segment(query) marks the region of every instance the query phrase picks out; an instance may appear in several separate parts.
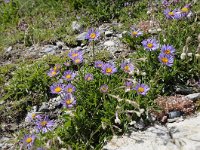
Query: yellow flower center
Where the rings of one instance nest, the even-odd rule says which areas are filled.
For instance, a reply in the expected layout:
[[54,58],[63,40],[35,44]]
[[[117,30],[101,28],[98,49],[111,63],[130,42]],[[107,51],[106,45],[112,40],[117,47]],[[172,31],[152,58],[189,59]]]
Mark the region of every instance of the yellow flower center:
[[75,62],[76,63],[80,63],[80,59],[76,59]]
[[148,43],[147,46],[148,48],[152,48],[153,46],[153,44],[152,43]]
[[165,53],[166,54],[170,54],[170,50],[166,50]]
[[98,64],[98,67],[102,67],[102,64]]
[[56,66],[55,66],[53,70],[56,71],[60,69],[60,66],[58,65]]
[[52,71],[51,74],[52,76],[56,75],[56,71]]
[[58,86],[58,87],[55,88],[55,92],[59,92],[63,89],[62,88]]
[[43,127],[45,127],[47,125],[47,121],[43,121],[39,124]]
[[70,93],[74,90],[72,88],[68,88],[67,91],[69,93]]
[[72,104],[73,100],[71,99],[67,99],[66,102],[67,106],[68,105]]
[[143,87],[139,87],[138,90],[138,92],[142,93],[143,91],[144,93],[144,88]]
[[184,7],[180,10],[184,13],[186,13],[190,10],[186,7]]
[[139,32],[133,31],[132,34],[134,36],[136,36],[138,33]]
[[78,55],[78,53],[74,53],[73,52],[72,57],[77,57]]
[[88,81],[92,80],[92,78],[90,77],[88,77],[87,80]]
[[96,35],[95,33],[91,33],[90,36],[91,39],[93,39],[97,36]]
[[33,120],[34,118],[35,120],[36,115],[34,112],[31,116]]
[[112,68],[107,68],[106,71],[106,73],[111,73],[112,72]]
[[101,87],[101,90],[105,92],[106,90],[107,92],[107,87]]
[[26,140],[26,143],[31,143],[32,142],[32,138],[30,137],[29,136]]
[[169,12],[168,15],[173,16],[174,16],[174,12]]
[[163,63],[167,63],[168,62],[168,58],[164,57],[161,59]]
[[68,73],[66,76],[67,79],[70,79],[71,77],[70,73],[69,75]]
[[126,71],[129,71],[130,69],[130,67],[128,65],[124,67],[125,72]]

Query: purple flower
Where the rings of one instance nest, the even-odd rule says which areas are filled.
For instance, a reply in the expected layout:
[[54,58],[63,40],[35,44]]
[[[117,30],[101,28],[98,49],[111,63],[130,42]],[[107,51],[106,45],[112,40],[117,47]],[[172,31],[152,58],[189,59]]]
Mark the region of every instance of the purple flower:
[[130,91],[128,90],[133,89],[133,82],[129,81],[126,81],[125,83],[126,91]]
[[69,52],[68,55],[72,60],[76,57],[82,57],[83,56],[83,52],[79,50],[73,50]]
[[138,94],[142,95],[146,95],[147,93],[150,89],[147,85],[138,83],[135,88],[135,90],[136,90]]
[[59,71],[61,69],[61,65],[60,64],[56,64],[53,69],[55,71]]
[[64,91],[68,93],[72,93],[76,91],[75,85],[74,87],[73,85],[69,83],[69,84],[65,86]]
[[63,64],[67,67],[68,67],[72,64],[70,63],[72,62],[68,61]]
[[79,64],[83,62],[83,56],[79,55],[81,56],[74,57],[72,60],[74,64]]
[[161,52],[167,55],[171,55],[175,52],[175,48],[171,45],[163,45],[161,48]]
[[145,49],[149,51],[154,51],[159,48],[159,44],[157,43],[156,39],[145,39],[147,40],[143,40],[142,43]]
[[164,7],[170,6],[171,3],[167,0],[163,0],[162,3],[162,5],[166,6]]
[[63,93],[64,85],[59,83],[54,83],[54,84],[50,86],[51,93],[54,94],[60,94],[62,91]]
[[161,53],[160,53],[158,57],[160,62],[165,65],[166,65],[170,67],[172,66],[174,61],[174,57],[172,55],[168,55]]
[[9,0],[4,0],[5,3],[9,3],[11,1]]
[[90,81],[93,80],[93,75],[89,73],[85,75],[85,79],[86,81]]
[[68,81],[70,81],[74,79],[76,75],[73,71],[69,70],[67,70],[66,72],[65,70],[63,77],[62,78]]
[[108,85],[104,84],[105,85],[101,85],[100,88],[100,92],[103,93],[107,93],[108,91]]
[[92,28],[91,30],[90,28],[85,38],[89,40],[90,41],[92,41],[97,40],[100,35],[100,32],[96,31]]
[[143,33],[139,30],[134,30],[134,28],[131,32],[131,36],[133,37],[137,37],[142,35]]
[[164,15],[165,13],[166,18],[171,19],[178,19],[182,16],[180,14],[176,9],[172,11],[168,8],[164,10]]
[[95,67],[97,68],[101,68],[104,64],[104,62],[99,60],[97,61],[95,61]]
[[23,145],[27,147],[28,149],[32,149],[31,148],[35,140],[36,136],[34,135],[25,135],[23,139]]
[[107,63],[103,65],[102,68],[102,73],[106,75],[110,75],[118,71],[117,70],[117,69],[114,64],[108,63]]
[[76,103],[76,99],[74,95],[73,97],[73,95],[68,93],[68,94],[65,95],[63,101],[60,103],[64,105],[62,106],[65,106],[67,108],[72,108]]
[[28,113],[25,119],[27,122],[33,122],[37,120],[37,119],[41,119],[42,117],[38,114],[35,112],[30,112],[32,113]]
[[186,4],[185,6],[180,9],[180,12],[182,17],[186,17],[188,15],[190,11],[191,4]]
[[53,77],[59,74],[59,71],[55,71],[52,67],[49,72],[46,74],[50,77]]
[[134,67],[133,64],[127,62],[123,62],[122,64],[121,62],[121,68],[124,72],[128,73],[132,73],[134,71]]
[[44,118],[36,121],[36,124],[37,128],[36,126],[37,132],[38,132],[47,133],[45,132],[51,131],[54,125],[54,121],[53,120],[49,120],[49,119],[46,115]]

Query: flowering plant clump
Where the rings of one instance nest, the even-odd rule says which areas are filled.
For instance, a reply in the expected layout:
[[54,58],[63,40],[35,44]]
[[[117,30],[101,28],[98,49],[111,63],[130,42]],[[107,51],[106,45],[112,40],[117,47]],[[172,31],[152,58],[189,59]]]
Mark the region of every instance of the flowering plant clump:
[[[156,33],[152,33],[147,29],[141,29],[137,26],[131,27],[131,31],[117,36],[121,37],[122,42],[130,46],[128,54],[111,60],[105,59],[99,59],[96,54],[96,49],[95,45],[100,37],[100,32],[92,28],[88,31],[83,45],[92,45],[92,49],[86,46],[87,51],[80,49],[72,49],[62,56],[59,64],[54,63],[54,67],[50,66],[45,74],[50,83],[48,83],[49,97],[56,97],[58,107],[56,111],[56,117],[59,117],[58,121],[52,120],[55,116],[51,117],[51,113],[47,116],[48,112],[44,114],[35,112],[29,113],[26,118],[27,122],[30,122],[35,125],[35,134],[26,134],[23,139],[23,146],[29,149],[34,149],[41,147],[48,148],[52,146],[52,149],[67,147],[70,149],[77,149],[77,147],[84,149],[100,149],[108,136],[120,134],[127,131],[128,127],[131,126],[138,129],[134,122],[142,121],[145,125],[152,121],[149,117],[149,109],[155,107],[154,99],[159,95],[169,95],[176,92],[176,84],[182,83],[191,78],[199,79],[199,72],[196,68],[198,60],[193,58],[193,54],[188,53],[190,44],[195,43],[187,40],[183,52],[185,55],[183,60],[180,54],[180,46],[183,38],[186,31],[178,29],[180,23],[185,29],[187,24],[183,18],[187,18],[191,10],[191,5],[188,4],[180,7],[178,2],[172,1],[164,1],[163,5],[168,7],[159,7],[158,10],[163,9],[159,12],[153,12],[159,15],[152,14],[153,17],[158,16],[167,22],[158,23],[159,31],[154,17],[150,22],[150,28],[155,26]],[[93,59],[90,61],[90,52],[93,52]],[[174,33],[181,34],[176,39]],[[193,68],[188,66],[190,63],[194,66]],[[58,142],[58,147],[53,146]],[[187,75],[182,78],[182,74]],[[112,37],[107,36],[106,39]],[[169,35],[172,38],[168,39]]]

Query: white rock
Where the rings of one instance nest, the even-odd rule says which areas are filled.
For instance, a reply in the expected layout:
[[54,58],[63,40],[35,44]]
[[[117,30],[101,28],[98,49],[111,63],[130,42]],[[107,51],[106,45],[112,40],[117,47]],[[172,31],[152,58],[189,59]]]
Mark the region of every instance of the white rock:
[[107,47],[111,46],[114,46],[116,44],[114,42],[109,40],[109,41],[104,42],[104,46],[109,46]]
[[81,41],[85,40],[85,39],[87,32],[82,32],[84,33],[79,34],[76,38],[77,41]]
[[194,101],[195,100],[196,100],[200,99],[200,93],[192,93],[194,94],[190,94],[185,97],[187,98]]
[[77,21],[73,21],[72,23],[72,27],[71,25],[73,31],[79,31],[79,33],[82,27],[81,24],[80,25]]
[[105,31],[105,36],[109,37],[110,36],[114,33],[111,31]]
[[136,131],[138,132],[133,131],[130,135],[124,135],[119,137],[115,136],[112,139],[108,144],[104,146],[104,149],[111,150],[199,150],[200,148],[200,112],[197,117],[193,117],[185,120],[181,122],[169,123],[166,126],[156,125],[153,127],[148,128],[146,131]]

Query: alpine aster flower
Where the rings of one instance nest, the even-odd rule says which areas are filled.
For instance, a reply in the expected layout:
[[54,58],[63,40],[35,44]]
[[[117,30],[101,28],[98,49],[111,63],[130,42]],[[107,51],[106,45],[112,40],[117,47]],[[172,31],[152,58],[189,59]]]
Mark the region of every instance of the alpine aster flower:
[[137,37],[142,35],[143,34],[140,30],[136,30],[134,28],[131,32],[131,36],[133,37]]
[[189,14],[191,5],[189,4],[186,5],[180,9],[181,16],[184,17],[185,17]]
[[67,67],[68,67],[72,64],[70,63],[72,62],[68,61],[63,64]]
[[63,76],[61,77],[67,81],[70,81],[74,79],[76,75],[73,71],[69,70],[65,71]]
[[118,71],[117,70],[117,69],[114,64],[108,63],[107,63],[103,65],[102,68],[102,73],[106,75],[110,75]]
[[181,17],[179,13],[176,9],[172,11],[168,8],[164,10],[164,15],[165,13],[166,18],[171,19],[179,19]]
[[85,79],[86,81],[90,81],[93,80],[93,75],[89,73],[85,75]]
[[39,119],[43,118],[38,114],[35,112],[30,112],[32,113],[29,112],[26,117],[25,120],[25,121],[30,122],[34,122],[38,119]]
[[69,52],[68,55],[72,60],[76,57],[82,57],[83,56],[83,52],[79,50],[73,50]]
[[107,93],[108,91],[108,85],[104,84],[105,85],[101,85],[100,88],[100,92],[103,93]]
[[145,49],[149,51],[154,51],[158,49],[159,48],[159,44],[157,43],[156,39],[149,39],[151,38],[144,40],[143,39],[142,43]]
[[75,85],[74,87],[73,85],[69,83],[69,84],[65,86],[64,91],[67,93],[72,93],[76,91]]
[[64,89],[64,85],[59,83],[54,83],[54,84],[50,86],[51,93],[54,94],[58,94],[62,93]]
[[83,56],[79,55],[81,56],[74,57],[72,60],[74,64],[79,64],[83,62]]
[[55,71],[52,67],[49,72],[46,74],[50,77],[53,77],[59,74],[59,71]]
[[161,52],[167,55],[173,55],[174,51],[175,53],[175,48],[171,45],[163,45],[161,48]]
[[36,128],[37,132],[40,132],[45,133],[52,130],[52,129],[54,125],[54,121],[53,120],[49,120],[49,119],[46,115],[44,118],[36,121]]
[[62,106],[65,106],[67,108],[72,108],[76,103],[76,99],[74,95],[73,97],[73,95],[68,93],[68,94],[65,95],[63,101],[60,103],[64,105]]
[[174,57],[172,55],[168,55],[161,53],[160,53],[158,57],[160,62],[165,65],[166,65],[170,67],[172,66],[174,61]]
[[25,135],[23,139],[23,145],[27,147],[27,149],[31,149],[32,146],[35,140],[36,136],[34,135]]
[[104,62],[99,60],[97,61],[95,61],[95,67],[97,68],[101,68],[104,64]]
[[135,88],[135,90],[136,90],[138,94],[142,95],[146,95],[147,93],[150,89],[147,85],[138,83]]
[[61,65],[60,64],[56,64],[53,68],[53,70],[57,72],[58,71],[61,69]]
[[125,89],[126,92],[131,90],[132,88],[133,90],[133,82],[129,81],[126,81],[125,83],[126,91]]
[[134,69],[134,68],[133,64],[127,62],[123,62],[122,64],[121,62],[121,68],[124,72],[128,73],[132,73]]
[[96,31],[92,28],[91,30],[90,28],[85,38],[89,40],[90,41],[92,41],[97,40],[100,35],[100,32]]

